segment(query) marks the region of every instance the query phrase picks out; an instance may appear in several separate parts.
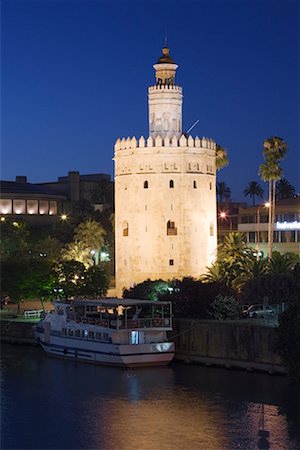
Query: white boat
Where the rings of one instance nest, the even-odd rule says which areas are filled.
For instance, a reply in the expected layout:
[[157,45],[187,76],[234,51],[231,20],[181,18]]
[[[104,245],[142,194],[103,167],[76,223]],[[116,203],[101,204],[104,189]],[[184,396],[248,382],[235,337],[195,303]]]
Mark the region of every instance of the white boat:
[[174,356],[175,351],[173,342],[168,341],[167,332],[172,330],[172,307],[171,302],[158,302],[140,300],[120,299],[87,300],[53,301],[54,310],[47,313],[34,327],[34,333],[37,340],[42,347],[49,355],[96,363],[129,367],[141,366],[164,365],[168,364]]

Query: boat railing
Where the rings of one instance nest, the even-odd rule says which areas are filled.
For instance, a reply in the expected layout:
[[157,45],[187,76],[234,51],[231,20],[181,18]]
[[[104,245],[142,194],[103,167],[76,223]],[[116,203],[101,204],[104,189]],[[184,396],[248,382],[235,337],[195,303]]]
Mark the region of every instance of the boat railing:
[[[78,317],[74,320],[78,323],[86,324],[95,325],[108,328],[119,329],[129,329],[152,328],[163,328],[163,329],[172,327],[172,321],[171,317],[159,317],[143,318],[131,319],[122,317],[110,319],[99,318],[83,317]],[[67,322],[75,319],[68,317]]]

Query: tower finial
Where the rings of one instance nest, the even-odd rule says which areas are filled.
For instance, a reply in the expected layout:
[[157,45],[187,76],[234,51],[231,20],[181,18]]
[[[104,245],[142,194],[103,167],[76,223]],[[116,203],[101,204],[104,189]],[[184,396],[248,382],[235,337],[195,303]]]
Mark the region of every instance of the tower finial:
[[164,47],[168,47],[168,39],[166,34],[165,36],[164,43]]

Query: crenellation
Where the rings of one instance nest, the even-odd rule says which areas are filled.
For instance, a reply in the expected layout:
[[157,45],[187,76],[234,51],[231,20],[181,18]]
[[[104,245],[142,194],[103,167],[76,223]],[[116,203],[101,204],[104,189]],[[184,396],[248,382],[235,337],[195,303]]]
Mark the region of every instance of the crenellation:
[[188,146],[190,147],[194,147],[195,145],[194,138],[190,135],[189,134],[188,141]]
[[173,147],[177,147],[178,145],[178,140],[176,136],[174,135],[172,138],[171,142],[171,146]]
[[153,140],[152,136],[149,136],[147,140],[147,147],[153,147]]
[[186,137],[182,134],[179,140],[179,146],[182,147],[186,147],[187,145],[187,141]]
[[138,146],[141,148],[145,147],[145,138],[142,136],[141,136],[138,142]]
[[154,142],[154,146],[159,147],[163,146],[162,145],[162,139],[160,135],[157,135],[155,138]]
[[118,138],[114,145],[115,151],[131,149],[139,148],[152,147],[163,147],[167,148],[172,147],[178,147],[201,148],[213,150],[216,150],[216,142],[212,139],[204,136],[201,140],[197,135],[194,139],[190,134],[187,139],[183,133],[178,140],[175,134],[171,138],[168,134],[164,139],[161,135],[156,135],[154,139],[151,135],[146,139],[142,135],[138,140],[134,135],[132,138],[128,137],[125,140],[124,136],[122,139]]
[[148,90],[149,93],[167,91],[174,91],[180,93],[182,93],[182,87],[181,87],[177,85],[158,85],[154,86],[150,86],[148,89]]

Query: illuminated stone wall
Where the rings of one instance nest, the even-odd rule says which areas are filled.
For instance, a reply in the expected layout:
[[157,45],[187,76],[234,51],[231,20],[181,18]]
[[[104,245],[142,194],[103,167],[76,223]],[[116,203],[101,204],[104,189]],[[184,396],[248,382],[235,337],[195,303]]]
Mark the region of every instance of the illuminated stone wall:
[[172,138],[172,143],[164,141],[158,136],[154,142],[151,137],[147,142],[142,138],[138,141],[134,138],[123,142],[118,140],[115,146],[115,181],[116,277],[118,295],[122,294],[122,288],[141,282],[148,278],[153,279],[161,278],[166,279],[188,276],[198,277],[213,260],[216,246],[216,205],[215,170],[215,142],[205,139],[186,139],[183,135],[180,140]]
[[[118,297],[122,295],[122,290],[147,279],[164,279],[181,278],[186,276],[199,277],[214,259],[217,242],[216,217],[216,168],[215,163],[216,143],[212,139],[187,136],[182,133],[182,88],[173,84],[168,86],[163,78],[162,85],[149,87],[149,137],[118,139],[115,145],[115,202],[116,288]],[[156,80],[161,79],[163,72],[169,68],[174,73],[173,82],[177,65],[173,63],[159,64],[154,65],[156,72]]]

